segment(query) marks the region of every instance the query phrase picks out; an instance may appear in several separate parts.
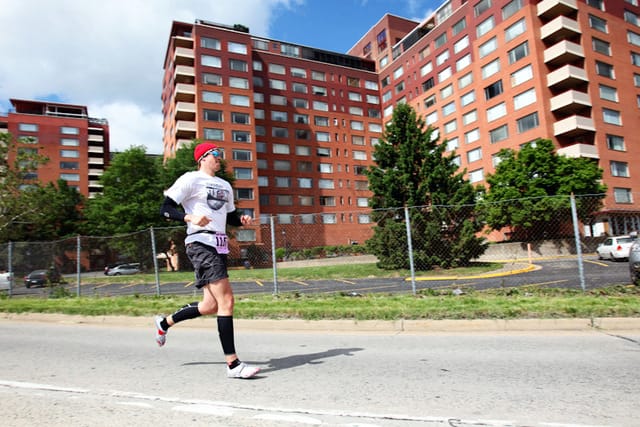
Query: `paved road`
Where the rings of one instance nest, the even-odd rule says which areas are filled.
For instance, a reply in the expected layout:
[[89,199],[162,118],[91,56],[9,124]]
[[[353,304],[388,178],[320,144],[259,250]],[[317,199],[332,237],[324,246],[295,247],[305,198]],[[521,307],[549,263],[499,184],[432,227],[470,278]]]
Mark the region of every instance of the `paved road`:
[[257,427],[318,425],[360,427],[475,426],[562,427],[601,426],[636,427],[640,418],[638,362],[640,358],[640,330],[545,333],[447,333],[433,334],[329,332],[320,328],[315,331],[254,331],[238,328],[237,345],[244,360],[264,367],[259,378],[247,381],[225,379],[213,318],[172,329],[166,347],[158,349],[153,341],[151,326],[138,320],[101,325],[72,323],[58,319],[47,323],[0,319],[0,356],[3,366],[0,375],[0,418],[4,427],[41,426],[220,426]]
[[[577,260],[573,258],[556,258],[554,259],[535,259],[533,266],[521,261],[506,262],[504,268],[496,272],[479,276],[430,278],[416,277],[415,288],[418,291],[425,289],[462,288],[484,289],[502,287],[526,286],[557,287],[581,289],[582,285],[580,278]],[[272,280],[264,281],[234,282],[234,292],[239,295],[243,294],[296,292],[303,293],[335,293],[412,292],[414,284],[406,276],[395,278],[374,278],[311,280],[278,280],[276,289]],[[586,256],[584,264],[585,288],[588,289],[619,284],[630,284],[628,262],[599,261],[595,256]],[[88,273],[83,276],[80,293],[85,296],[107,295],[155,295],[158,290],[155,283],[129,284],[124,281],[120,283],[103,283],[103,273]],[[165,295],[198,293],[192,283],[161,283],[159,292]],[[19,286],[13,290],[13,296],[40,295],[49,295],[49,288],[35,288],[27,289],[23,286]],[[77,294],[77,284],[74,276],[70,276],[66,288],[73,294]]]

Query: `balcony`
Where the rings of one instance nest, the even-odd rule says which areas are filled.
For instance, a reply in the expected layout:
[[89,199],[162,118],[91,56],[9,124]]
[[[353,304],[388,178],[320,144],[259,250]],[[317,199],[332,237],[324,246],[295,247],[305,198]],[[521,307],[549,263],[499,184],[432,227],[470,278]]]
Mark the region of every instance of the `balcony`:
[[581,33],[580,27],[577,21],[563,16],[559,16],[541,27],[541,39],[547,43],[556,43],[565,40],[569,40],[578,37]]
[[174,95],[175,102],[179,102],[183,101],[188,102],[194,102],[196,93],[195,87],[196,86],[192,84],[178,83],[175,88]]
[[89,157],[88,160],[88,164],[94,166],[100,166],[100,167],[104,166],[104,159],[101,157]]
[[577,143],[572,145],[558,149],[557,152],[560,155],[564,155],[568,157],[575,158],[585,158],[600,159],[599,154],[596,146],[587,144]]
[[575,137],[590,132],[595,132],[595,128],[593,120],[589,117],[574,115],[554,123],[554,134],[557,138],[559,136],[568,137]]
[[104,135],[90,134],[88,136],[88,141],[91,142],[104,142]]
[[88,149],[88,153],[100,154],[104,154],[104,147],[102,146],[89,146]]
[[194,121],[196,116],[196,108],[195,103],[185,102],[177,102],[176,107],[175,116],[176,120],[183,120]]
[[562,113],[566,114],[575,112],[583,109],[593,107],[588,93],[577,91],[572,89],[551,98],[550,102],[552,111],[556,113]]
[[174,46],[179,47],[191,49],[193,48],[193,38],[184,36],[179,36],[177,35],[173,37],[174,45]]
[[196,134],[196,126],[195,121],[178,120],[176,123],[176,138],[195,138]]
[[181,47],[177,47],[174,52],[173,61],[176,65],[180,65],[193,66],[195,57],[193,49],[190,49]]
[[555,70],[547,75],[547,83],[548,87],[552,87],[555,89],[571,89],[588,82],[586,71],[582,68],[571,65],[566,65],[556,70]]
[[584,59],[584,51],[581,45],[567,40],[564,40],[548,48],[544,52],[544,61],[547,65],[556,67],[562,65],[574,63],[578,60]]
[[174,78],[175,83],[188,83],[192,84],[195,80],[195,71],[194,67],[190,66],[183,65],[179,65],[175,67]]
[[105,170],[101,169],[90,168],[88,173],[90,177],[98,177],[102,175],[103,175],[104,171]]
[[550,20],[558,16],[568,16],[576,13],[578,9],[577,6],[577,0],[544,0],[537,4],[537,13],[538,17]]

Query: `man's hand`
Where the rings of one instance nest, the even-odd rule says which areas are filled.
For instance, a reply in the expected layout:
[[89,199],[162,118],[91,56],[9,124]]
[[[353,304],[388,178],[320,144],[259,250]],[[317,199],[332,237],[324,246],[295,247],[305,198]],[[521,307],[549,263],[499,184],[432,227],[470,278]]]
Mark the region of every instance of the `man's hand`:
[[240,218],[241,221],[243,226],[249,225],[252,224],[253,220],[253,219],[251,216],[247,215],[242,215]]
[[185,219],[184,217],[185,222],[189,222],[193,224],[198,226],[203,227],[210,223],[211,222],[210,218],[206,217],[207,216],[189,215],[185,215]]

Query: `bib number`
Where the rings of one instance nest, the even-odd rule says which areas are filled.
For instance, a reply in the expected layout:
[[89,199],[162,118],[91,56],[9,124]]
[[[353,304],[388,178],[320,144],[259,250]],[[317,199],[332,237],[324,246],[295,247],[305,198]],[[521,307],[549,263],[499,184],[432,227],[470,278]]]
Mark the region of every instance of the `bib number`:
[[219,254],[227,254],[229,253],[228,242],[228,237],[224,234],[217,234],[213,236],[214,238],[214,246]]

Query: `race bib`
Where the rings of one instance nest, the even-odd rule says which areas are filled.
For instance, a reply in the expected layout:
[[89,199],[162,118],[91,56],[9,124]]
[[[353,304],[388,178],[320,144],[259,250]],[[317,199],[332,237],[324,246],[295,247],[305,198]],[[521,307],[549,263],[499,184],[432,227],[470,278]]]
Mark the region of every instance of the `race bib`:
[[216,234],[211,236],[213,240],[213,245],[218,253],[221,254],[227,254],[229,253],[228,242],[228,238],[226,234]]

